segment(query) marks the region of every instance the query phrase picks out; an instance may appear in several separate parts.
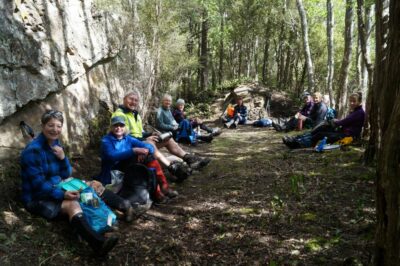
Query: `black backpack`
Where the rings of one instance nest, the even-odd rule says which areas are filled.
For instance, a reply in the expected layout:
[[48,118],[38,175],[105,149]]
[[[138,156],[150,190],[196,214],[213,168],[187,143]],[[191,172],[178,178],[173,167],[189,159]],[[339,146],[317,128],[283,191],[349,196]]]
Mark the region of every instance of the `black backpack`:
[[157,186],[157,182],[155,173],[156,172],[142,164],[136,163],[129,166],[125,174],[121,191],[119,193],[120,196],[130,201],[132,205],[135,204],[143,205],[148,203],[150,199],[154,201],[154,196]]

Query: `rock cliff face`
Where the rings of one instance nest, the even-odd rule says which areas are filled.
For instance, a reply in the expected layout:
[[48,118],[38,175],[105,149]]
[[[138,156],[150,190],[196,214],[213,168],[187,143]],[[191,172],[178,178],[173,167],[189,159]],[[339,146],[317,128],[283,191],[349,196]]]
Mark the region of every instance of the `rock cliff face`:
[[[25,144],[18,126],[19,122],[23,120],[32,125],[36,131],[40,131],[40,116],[45,109],[51,108],[64,111],[65,120],[63,136],[72,153],[80,153],[89,141],[89,126],[97,117],[100,107],[99,100],[107,102],[110,106],[120,103],[125,91],[137,87],[142,95],[146,95],[143,104],[145,111],[147,107],[147,100],[151,92],[149,83],[151,76],[147,73],[152,73],[149,55],[143,49],[127,62],[124,55],[123,20],[120,16],[97,11],[90,0],[7,0],[0,3],[0,159],[18,153]],[[129,64],[135,64],[136,77],[140,75],[141,79],[135,79],[133,73],[129,76]],[[120,59],[116,60],[116,55],[120,55]]]

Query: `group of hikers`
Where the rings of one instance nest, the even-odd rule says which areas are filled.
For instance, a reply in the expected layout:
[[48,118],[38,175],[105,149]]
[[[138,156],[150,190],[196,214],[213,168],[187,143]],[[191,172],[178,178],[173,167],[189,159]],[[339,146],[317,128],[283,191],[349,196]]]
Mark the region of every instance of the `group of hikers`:
[[[175,109],[172,109],[172,97],[167,94],[162,97],[161,106],[157,111],[155,124],[156,130],[149,132],[144,131],[142,118],[139,113],[139,93],[130,90],[123,98],[123,103],[112,113],[108,133],[101,139],[101,172],[91,180],[84,183],[93,189],[98,197],[111,208],[120,212],[126,221],[130,222],[140,213],[150,208],[152,203],[165,203],[179,194],[170,187],[163,169],[167,169],[173,181],[181,182],[189,177],[193,170],[199,170],[209,164],[210,160],[184,151],[177,142],[184,140],[190,143],[198,141],[211,142],[212,138],[221,134],[220,128],[211,128],[198,118],[187,118],[184,109],[184,99],[177,99]],[[55,110],[48,110],[41,117],[42,132],[29,143],[21,154],[22,199],[25,207],[29,212],[51,220],[61,216],[67,216],[73,229],[100,255],[106,255],[118,242],[118,237],[112,234],[106,237],[102,232],[94,230],[80,201],[82,197],[80,190],[66,190],[59,186],[71,176],[71,165],[59,141],[64,121],[62,112]],[[309,147],[325,137],[332,143],[346,136],[359,137],[364,121],[365,114],[361,106],[361,95],[353,93],[350,97],[350,105],[351,113],[345,118],[341,120],[331,117],[320,93],[315,93],[312,97],[308,94],[304,95],[304,107],[284,125],[272,124],[277,131],[288,131],[297,127],[313,128],[310,132],[293,137],[283,137],[283,142],[290,148]],[[240,96],[235,107],[229,105],[223,117],[224,127],[233,128],[246,123],[248,112]],[[181,160],[171,160],[159,150],[164,148]],[[193,133],[195,127],[204,130],[205,134]]]

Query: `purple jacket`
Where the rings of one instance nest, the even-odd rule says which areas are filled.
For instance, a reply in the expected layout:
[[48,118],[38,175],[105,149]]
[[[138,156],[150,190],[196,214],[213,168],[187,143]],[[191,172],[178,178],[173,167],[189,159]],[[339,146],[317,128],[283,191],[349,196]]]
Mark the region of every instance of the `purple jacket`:
[[342,130],[345,134],[350,136],[359,137],[361,133],[362,128],[364,124],[365,117],[365,113],[362,107],[363,106],[360,106],[355,108],[353,112],[351,112],[348,116],[341,120],[335,122],[335,124],[342,127]]
[[301,114],[308,117],[310,114],[313,107],[314,103],[313,101],[310,101],[305,104],[304,105],[300,111],[299,110],[300,114]]

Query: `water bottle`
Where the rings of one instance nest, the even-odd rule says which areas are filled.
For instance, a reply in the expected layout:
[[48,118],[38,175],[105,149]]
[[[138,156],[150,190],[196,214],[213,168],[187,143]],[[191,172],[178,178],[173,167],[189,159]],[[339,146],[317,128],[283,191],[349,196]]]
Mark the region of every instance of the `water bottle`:
[[317,152],[322,152],[325,145],[326,145],[327,141],[327,137],[325,136],[318,144],[315,149]]
[[173,136],[172,132],[166,132],[158,136],[158,142],[163,142],[168,140]]

